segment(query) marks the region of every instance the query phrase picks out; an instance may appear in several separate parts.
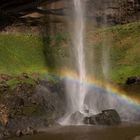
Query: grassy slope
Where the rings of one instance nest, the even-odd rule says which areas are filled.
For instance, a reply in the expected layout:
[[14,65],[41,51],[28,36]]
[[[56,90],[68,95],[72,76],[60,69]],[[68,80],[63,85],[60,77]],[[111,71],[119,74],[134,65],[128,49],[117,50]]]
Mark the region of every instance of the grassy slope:
[[[140,76],[140,23],[133,23],[135,24],[130,24],[126,26],[122,26],[122,31],[120,27],[116,27],[116,29],[114,28],[116,31],[116,36],[114,39],[114,46],[112,52],[113,52],[111,57],[113,60],[114,64],[112,64],[113,69],[117,69],[112,72],[112,77],[113,79],[118,81],[119,82],[125,78],[129,76],[136,75]],[[118,63],[115,63],[116,62]]]
[[[65,66],[71,67],[70,62],[73,66],[73,61],[70,61],[68,52],[69,52],[71,48],[67,47],[66,34],[61,34],[54,36],[56,37],[43,38],[36,36],[28,34],[21,34],[15,35],[5,34],[0,34],[0,73],[10,73],[15,74],[23,72],[29,72],[27,73],[33,72],[46,73],[46,67],[53,69],[58,69]],[[109,57],[110,65],[110,70],[109,74],[112,80],[118,83],[123,81],[129,76],[136,75],[140,75],[140,23],[131,23],[131,24],[115,26],[110,28],[98,29],[95,31],[90,30],[87,34],[87,39],[88,45],[86,53],[90,56],[89,52],[96,52],[94,59],[90,58],[88,62],[91,66],[89,71],[91,74],[93,70],[95,65],[92,66],[92,61],[97,61],[97,74],[101,74],[101,62],[100,58],[102,53],[102,48],[106,46],[106,47],[110,47],[110,59]]]
[[125,25],[120,25],[100,30],[93,34],[96,34],[96,38],[100,38],[99,39],[95,39],[93,42],[93,46],[99,49],[100,49],[103,47],[107,47],[111,48],[109,50],[110,57],[109,55],[110,70],[109,75],[111,77],[110,79],[118,83],[120,82],[124,82],[124,81],[128,76],[139,75],[140,75],[140,23],[136,22],[138,23],[132,23]]
[[36,72],[45,69],[45,59],[44,59],[42,43],[41,38],[34,36],[28,35],[21,34],[23,35],[2,35],[1,33],[0,38],[0,73],[8,73],[17,74],[23,72]]

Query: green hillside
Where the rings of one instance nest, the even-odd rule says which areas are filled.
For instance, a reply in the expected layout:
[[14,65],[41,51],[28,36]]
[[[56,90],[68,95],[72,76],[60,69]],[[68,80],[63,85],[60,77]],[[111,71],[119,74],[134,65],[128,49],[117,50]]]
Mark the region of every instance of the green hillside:
[[[124,25],[120,25],[112,27],[101,29],[92,34],[93,39],[90,39],[92,43],[89,45],[91,45],[90,48],[93,48],[99,51],[99,50],[103,49],[104,53],[106,51],[108,51],[108,59],[107,57],[109,64],[109,75],[110,79],[118,83],[124,82],[125,79],[130,76],[139,76],[140,74],[140,29],[140,23],[138,22],[136,23],[132,23]],[[99,55],[101,55],[100,52]],[[104,46],[104,50],[103,48]],[[109,46],[109,50],[108,48]]]
[[[67,67],[72,68],[74,63],[74,59],[71,60],[69,52],[72,52],[72,48],[67,45],[69,41],[66,33],[57,34],[53,36],[42,37],[38,35],[18,33],[19,34],[8,34],[0,33],[0,73],[17,74],[24,72],[30,73],[37,72],[41,74],[45,73],[49,70],[62,69],[60,68]],[[109,79],[113,81],[118,83],[122,83],[129,76],[140,75],[140,23],[138,22],[136,23],[132,23],[125,25],[118,25],[118,26],[96,29],[96,31],[94,27],[90,27],[90,30],[87,30],[86,45],[87,46],[85,50],[88,57],[87,60],[89,67],[88,72],[91,74],[96,74],[99,78],[103,77],[102,70],[102,62],[101,58],[104,51],[109,47],[109,55],[108,59],[109,67]]]
[[26,72],[32,72],[39,71],[43,69],[45,69],[45,61],[44,57],[43,52],[42,42],[40,38],[36,36],[20,34],[21,35],[15,35],[11,34],[5,35],[7,34],[1,34],[0,37],[0,73],[19,74],[17,73]]

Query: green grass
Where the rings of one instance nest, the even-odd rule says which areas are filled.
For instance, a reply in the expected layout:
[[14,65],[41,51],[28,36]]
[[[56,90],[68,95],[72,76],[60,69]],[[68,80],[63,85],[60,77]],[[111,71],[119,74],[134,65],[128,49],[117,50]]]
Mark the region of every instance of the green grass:
[[43,53],[43,47],[42,43],[41,38],[35,36],[29,35],[23,35],[25,34],[17,35],[13,35],[7,34],[9,35],[2,35],[1,33],[0,38],[0,73],[17,74],[23,72],[33,72],[38,71],[41,69],[45,69],[45,59]]
[[[90,43],[88,44],[91,51],[88,52],[92,52],[93,49],[95,54],[94,54],[97,61],[97,66],[98,66],[97,70],[98,74],[98,77],[102,77],[103,75],[101,74],[102,72],[101,68],[102,60],[100,60],[102,56],[102,50],[105,52],[108,46],[109,48],[109,56],[108,61],[110,66],[109,71],[109,78],[111,81],[115,81],[117,83],[124,83],[125,80],[130,76],[140,76],[140,40],[140,22],[134,22],[136,23],[132,23],[124,25],[119,25],[111,27],[97,29],[96,31],[90,31],[87,36],[90,36]],[[93,66],[91,69],[92,69],[95,67]],[[88,42],[88,37],[87,40]],[[102,49],[105,48],[104,50]]]
[[11,91],[12,90],[17,87],[18,84],[23,84],[34,85],[32,86],[36,85],[36,84],[35,80],[30,77],[25,79],[20,80],[15,78],[12,79],[7,81],[6,83],[9,87]]
[[[28,34],[0,34],[0,73],[19,74],[24,72],[29,73],[37,72],[41,74],[45,74],[49,71],[54,70],[58,70],[64,67],[72,69],[75,63],[75,58],[71,59],[71,54],[74,54],[74,50],[72,48],[70,43],[70,39],[68,38],[66,33],[60,33],[53,36],[41,37],[42,36]],[[137,22],[124,25],[119,25],[111,27],[103,28],[95,28],[91,26],[90,29],[86,31],[86,40],[87,44],[86,45],[85,52],[88,57],[86,58],[87,64],[88,73],[91,74],[97,75],[97,78],[103,78],[102,65],[102,54],[109,46],[109,67],[110,65],[109,74],[109,79],[117,83],[123,83],[127,77],[136,75],[140,75],[140,22]]]
[[127,77],[132,76],[140,76],[140,38],[140,23],[131,23],[126,25],[114,27],[108,32],[112,32],[113,29],[114,33],[114,36],[112,40],[112,44],[111,53],[112,53],[111,57],[112,63],[111,62],[112,67],[111,78],[115,81],[120,82],[124,81]]

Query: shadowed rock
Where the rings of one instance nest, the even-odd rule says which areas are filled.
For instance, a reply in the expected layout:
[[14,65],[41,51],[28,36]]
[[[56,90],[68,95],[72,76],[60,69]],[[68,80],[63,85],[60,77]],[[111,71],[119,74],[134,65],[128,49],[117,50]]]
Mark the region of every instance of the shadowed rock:
[[41,128],[49,126],[50,124],[54,124],[55,121],[62,116],[64,110],[65,96],[64,98],[63,82],[58,79],[58,81],[53,81],[46,79],[47,80],[42,80],[39,78],[34,78],[29,75],[25,73],[22,74],[8,79],[7,77],[11,77],[6,75],[2,76],[5,78],[0,78],[0,139],[1,139],[13,136],[18,136],[18,137],[26,135],[31,135],[35,134],[37,129]]
[[121,123],[121,120],[119,115],[116,110],[110,109],[111,110],[107,110],[101,111],[103,112],[96,115],[94,115],[87,117],[84,118],[84,123],[86,124],[97,125],[95,124],[100,125],[117,125]]
[[128,85],[135,84],[139,84],[140,82],[140,77],[136,76],[131,76],[133,77],[128,77],[125,83]]
[[82,113],[78,111],[72,114],[70,120],[73,122],[71,123],[75,123],[74,124],[78,122],[82,122],[84,117],[84,113],[83,115]]
[[37,130],[36,130],[31,127],[27,127],[26,129],[20,130],[21,129],[17,130],[16,135],[18,137],[26,135],[32,135],[37,133]]
[[133,139],[131,140],[140,140],[140,136],[137,136]]

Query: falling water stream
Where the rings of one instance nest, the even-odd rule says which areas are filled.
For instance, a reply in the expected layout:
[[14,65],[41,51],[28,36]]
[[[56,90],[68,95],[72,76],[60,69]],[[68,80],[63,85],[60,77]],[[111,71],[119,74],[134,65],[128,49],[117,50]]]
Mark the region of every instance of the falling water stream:
[[[85,12],[86,10],[84,0],[72,0],[74,9],[73,16],[73,22],[72,27],[73,25],[72,40],[73,48],[74,52],[75,64],[77,67],[78,82],[71,82],[68,80],[66,80],[66,92],[67,104],[66,113],[58,122],[62,125],[81,125],[82,123],[83,117],[92,114],[96,114],[106,109],[113,109],[117,110],[123,120],[127,121],[131,121],[135,119],[136,117],[140,115],[139,111],[138,113],[138,108],[132,106],[127,102],[126,101],[111,95],[108,91],[108,90],[105,83],[105,89],[94,88],[90,88],[84,84],[86,80],[86,70],[85,53],[84,49],[85,47],[84,42],[85,28]],[[108,46],[104,47],[103,47],[101,59],[102,59],[102,69],[104,77],[104,80],[107,80],[109,69],[109,50]],[[82,114],[82,118],[80,114]]]
[[[86,79],[85,59],[84,46],[84,40],[85,22],[84,16],[85,12],[85,6],[83,0],[73,0],[74,10],[73,19],[74,17],[74,26],[72,35],[72,39],[74,54],[76,59],[75,62],[76,63],[79,82],[78,84],[73,83],[70,87],[70,85],[68,81],[66,82],[67,90],[67,98],[68,106],[66,115],[62,120],[62,124],[71,124],[73,123],[71,117],[72,114],[76,112],[79,112],[84,113],[84,107],[85,109],[84,102],[86,94],[86,88],[84,84],[84,83]],[[81,120],[74,122],[74,124],[78,124],[82,123],[79,121]]]
[[82,1],[83,0],[74,0],[75,17],[74,31],[74,35],[73,42],[75,50],[75,54],[77,57],[76,63],[77,63],[79,79],[80,85],[79,83],[78,89],[78,93],[80,93],[79,96],[78,102],[78,106],[76,108],[77,110],[82,111],[83,106],[86,93],[86,89],[83,83],[84,83],[84,82],[86,78],[85,60],[84,45],[84,30],[85,26],[84,17],[84,5]]

